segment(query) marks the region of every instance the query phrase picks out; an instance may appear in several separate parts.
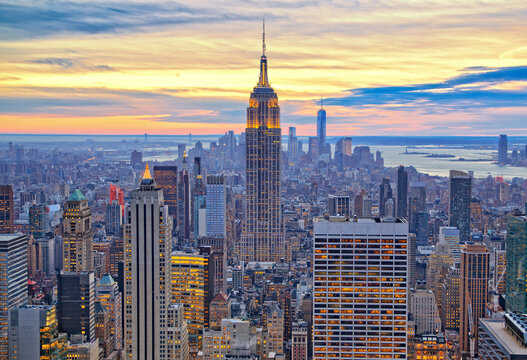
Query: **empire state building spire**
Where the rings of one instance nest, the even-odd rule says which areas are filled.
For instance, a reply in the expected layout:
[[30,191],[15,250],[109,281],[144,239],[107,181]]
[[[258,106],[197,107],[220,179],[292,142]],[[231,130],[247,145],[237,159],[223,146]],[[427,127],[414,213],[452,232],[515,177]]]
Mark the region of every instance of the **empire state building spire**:
[[263,21],[262,42],[262,54],[260,62],[260,72],[259,81],[257,85],[259,87],[269,87],[270,85],[268,78],[267,71],[267,59],[265,53],[266,49],[265,36],[265,21]]

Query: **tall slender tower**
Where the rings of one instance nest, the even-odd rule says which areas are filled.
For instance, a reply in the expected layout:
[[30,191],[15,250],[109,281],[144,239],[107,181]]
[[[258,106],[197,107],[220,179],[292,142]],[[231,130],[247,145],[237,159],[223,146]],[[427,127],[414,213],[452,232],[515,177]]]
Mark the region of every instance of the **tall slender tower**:
[[462,171],[450,170],[449,195],[449,226],[456,227],[460,230],[460,242],[466,242],[470,240],[470,214],[471,192],[471,184],[472,180],[470,175]]
[[164,205],[163,191],[157,187],[147,165],[146,169],[139,188],[133,191],[131,195],[131,204],[127,210],[127,220],[124,226],[125,268],[125,358],[137,360],[160,360],[170,358],[167,342],[167,313],[170,302],[170,292],[171,276],[170,265],[172,218],[168,212],[168,207]]
[[267,73],[267,59],[265,53],[265,28],[264,26],[263,39],[263,51],[260,61],[260,74],[258,82],[251,93],[249,106],[247,110],[246,149],[246,220],[241,243],[240,260],[249,261],[278,261],[285,256],[285,249],[280,200],[280,167],[281,145],[280,111],[277,94],[270,85]]
[[322,102],[322,98],[321,101],[321,107],[318,111],[317,116],[317,135],[318,153],[321,154],[325,153],[326,143],[326,111],[323,107]]
[[486,316],[485,310],[488,299],[488,281],[490,253],[484,244],[479,243],[473,244],[465,244],[461,251],[461,269],[460,308],[460,347],[462,354],[468,354],[474,351],[477,358],[478,344],[478,320]]
[[400,165],[397,170],[397,187],[396,210],[396,217],[408,217],[408,174],[403,165]]

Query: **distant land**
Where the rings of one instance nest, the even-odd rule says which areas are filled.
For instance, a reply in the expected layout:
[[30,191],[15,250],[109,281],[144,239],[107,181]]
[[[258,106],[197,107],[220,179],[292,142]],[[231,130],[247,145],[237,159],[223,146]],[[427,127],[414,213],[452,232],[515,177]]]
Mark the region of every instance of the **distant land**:
[[[486,146],[493,147],[497,146],[498,138],[499,133],[494,136],[355,136],[351,135],[335,136],[328,136],[327,141],[333,145],[342,137],[352,137],[354,146],[359,145],[408,146],[454,146],[459,147]],[[62,142],[113,142],[130,141],[145,142],[145,134],[137,135],[85,135],[63,134],[0,134],[0,143],[7,143],[11,141],[17,143]],[[196,135],[190,135],[147,135],[147,142],[157,143],[162,142],[189,143],[197,141],[208,142],[215,141],[224,134]],[[516,145],[527,144],[527,136],[508,136],[509,145]],[[308,136],[298,136],[298,138],[307,142]],[[283,140],[287,140],[288,136],[282,135]],[[282,128],[285,133],[287,128]]]

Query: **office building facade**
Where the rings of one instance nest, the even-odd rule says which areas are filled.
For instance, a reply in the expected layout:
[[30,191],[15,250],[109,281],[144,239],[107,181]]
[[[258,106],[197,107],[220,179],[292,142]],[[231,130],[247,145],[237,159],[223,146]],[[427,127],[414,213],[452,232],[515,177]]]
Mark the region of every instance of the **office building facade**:
[[466,173],[461,171],[451,170],[449,176],[449,226],[458,228],[460,232],[460,241],[465,242],[470,241],[470,212],[472,180],[471,176]]
[[87,200],[80,190],[76,189],[70,196],[65,205],[63,216],[63,269],[67,272],[88,272],[93,270],[93,260],[92,256],[93,250],[93,232],[91,220],[92,213]]
[[166,342],[167,338],[167,310],[170,303],[170,284],[171,280],[170,263],[170,257],[172,242],[172,219],[168,212],[168,208],[164,204],[163,191],[157,187],[147,165],[139,188],[131,192],[131,204],[127,210],[126,221],[124,228],[124,258],[125,334],[125,358],[136,360],[156,360],[167,359],[171,357],[170,350]]
[[[386,219],[378,218],[347,221],[343,218],[332,218],[328,220],[316,219],[314,226],[314,256],[313,359],[344,358],[381,358],[402,359],[406,358],[408,257],[408,222],[404,219]],[[383,324],[382,328],[373,324]]]

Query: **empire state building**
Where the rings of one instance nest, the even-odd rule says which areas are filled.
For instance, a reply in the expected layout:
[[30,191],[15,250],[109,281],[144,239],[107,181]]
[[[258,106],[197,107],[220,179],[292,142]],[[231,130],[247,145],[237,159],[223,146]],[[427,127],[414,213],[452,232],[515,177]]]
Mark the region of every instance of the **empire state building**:
[[253,261],[263,262],[268,261],[276,262],[285,257],[285,246],[282,222],[280,191],[280,168],[281,144],[280,111],[277,94],[270,85],[267,72],[267,58],[265,54],[265,29],[264,27],[262,53],[260,60],[260,72],[259,81],[252,91],[247,111],[246,148],[246,218],[241,240],[240,259],[246,262]]

